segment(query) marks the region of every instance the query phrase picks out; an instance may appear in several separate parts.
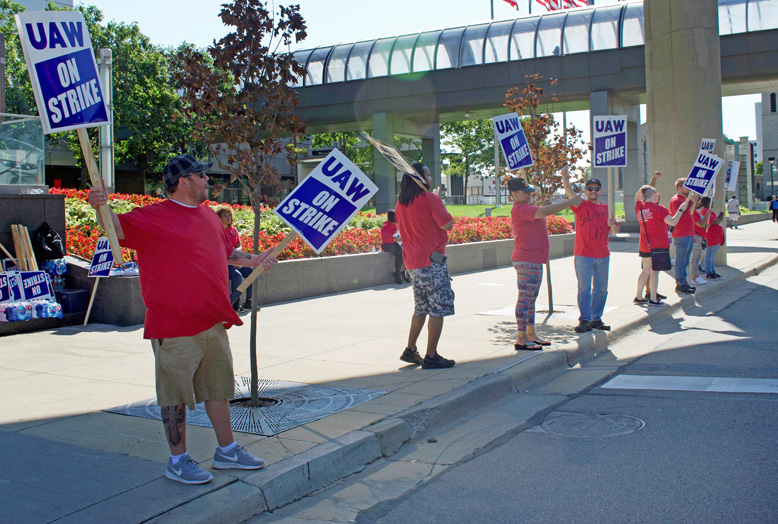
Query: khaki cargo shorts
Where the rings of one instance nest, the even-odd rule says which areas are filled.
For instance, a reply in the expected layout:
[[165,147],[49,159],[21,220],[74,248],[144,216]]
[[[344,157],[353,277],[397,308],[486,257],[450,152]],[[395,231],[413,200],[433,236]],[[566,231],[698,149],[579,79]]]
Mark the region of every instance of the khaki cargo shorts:
[[234,399],[234,375],[232,358],[227,334],[223,324],[219,323],[211,328],[193,336],[151,340],[155,357],[157,404],[161,406],[175,406],[185,403],[190,410],[195,410],[195,404],[207,400]]

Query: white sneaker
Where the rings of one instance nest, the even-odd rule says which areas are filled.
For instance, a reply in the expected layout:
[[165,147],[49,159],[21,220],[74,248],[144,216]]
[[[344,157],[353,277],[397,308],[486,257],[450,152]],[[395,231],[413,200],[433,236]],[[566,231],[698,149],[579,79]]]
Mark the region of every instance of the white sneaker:
[[707,284],[707,280],[704,279],[700,276],[697,277],[697,278],[693,280],[693,283],[696,284],[700,285]]

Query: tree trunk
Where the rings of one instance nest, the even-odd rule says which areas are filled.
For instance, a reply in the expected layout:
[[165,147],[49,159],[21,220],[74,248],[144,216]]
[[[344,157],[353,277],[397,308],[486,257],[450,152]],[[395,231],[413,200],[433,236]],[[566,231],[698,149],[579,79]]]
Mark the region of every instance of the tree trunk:
[[[251,306],[250,337],[250,357],[251,379],[251,400],[249,405],[252,407],[259,407],[258,384],[257,332],[258,330],[257,285],[251,285],[251,295],[252,299]],[[258,254],[258,236],[260,225],[260,208],[258,195],[253,194],[260,189],[257,187],[251,195],[251,201],[254,212],[253,249],[253,254]]]

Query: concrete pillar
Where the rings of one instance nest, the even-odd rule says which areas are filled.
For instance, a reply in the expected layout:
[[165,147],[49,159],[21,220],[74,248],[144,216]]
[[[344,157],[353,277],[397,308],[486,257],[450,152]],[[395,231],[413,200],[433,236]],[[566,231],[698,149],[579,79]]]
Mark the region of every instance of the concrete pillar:
[[429,168],[433,183],[433,188],[441,186],[441,172],[440,139],[440,128],[439,124],[433,124],[429,129],[431,136],[422,138],[421,142],[422,146],[422,155],[423,163]]
[[[667,204],[675,193],[675,179],[687,177],[699,150],[701,138],[713,138],[717,140],[714,153],[722,158],[724,149],[722,126],[720,44],[718,30],[718,0],[700,0],[693,2],[682,2],[670,0],[644,0],[644,13],[646,77],[647,131],[650,174],[657,170],[663,173],[657,184],[663,203]],[[723,209],[723,192],[720,186],[724,178],[719,176],[713,210],[717,212]]]
[[[376,209],[376,214],[382,214],[395,207],[397,199],[397,174],[394,166],[387,161],[378,151],[373,148],[375,173],[375,182],[378,187],[378,191],[375,197]],[[395,124],[393,115],[386,113],[373,114],[373,136],[387,144],[394,145]]]

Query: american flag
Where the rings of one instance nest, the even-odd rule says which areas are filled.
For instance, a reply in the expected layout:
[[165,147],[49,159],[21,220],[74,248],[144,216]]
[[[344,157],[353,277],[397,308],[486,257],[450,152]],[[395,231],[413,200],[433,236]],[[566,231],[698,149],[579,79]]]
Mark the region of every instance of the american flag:
[[509,4],[518,11],[518,3],[514,0],[504,0],[505,2]]
[[544,6],[549,11],[578,7],[584,7],[588,4],[586,0],[535,0],[540,4]]

